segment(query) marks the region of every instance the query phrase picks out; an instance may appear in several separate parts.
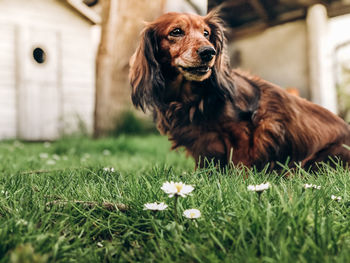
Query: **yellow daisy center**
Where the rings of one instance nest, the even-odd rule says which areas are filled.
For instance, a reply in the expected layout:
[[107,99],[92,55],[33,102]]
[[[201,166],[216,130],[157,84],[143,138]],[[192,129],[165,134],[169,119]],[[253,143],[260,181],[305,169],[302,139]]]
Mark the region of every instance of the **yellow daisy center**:
[[177,190],[178,193],[182,190],[183,186],[182,184],[175,184],[175,186]]
[[190,218],[194,218],[196,214],[193,212],[191,213],[190,214]]

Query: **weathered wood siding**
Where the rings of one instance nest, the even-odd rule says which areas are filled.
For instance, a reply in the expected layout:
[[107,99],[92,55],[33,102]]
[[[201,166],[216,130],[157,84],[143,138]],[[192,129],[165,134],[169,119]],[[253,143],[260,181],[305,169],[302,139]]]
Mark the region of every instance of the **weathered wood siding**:
[[0,138],[10,138],[16,136],[16,113],[17,115],[16,106],[16,77],[15,54],[15,38],[16,32],[14,24],[4,23],[0,23],[0,90]]
[[19,57],[18,46],[14,43],[21,45],[19,36],[22,28],[38,28],[43,31],[50,31],[57,32],[58,39],[57,48],[58,55],[57,62],[57,85],[60,94],[57,98],[59,105],[59,130],[58,134],[75,132],[82,122],[89,132],[92,132],[95,91],[95,49],[92,39],[92,24],[69,6],[60,0],[0,0],[0,139],[7,138],[13,138],[19,135],[18,127],[20,118],[18,110],[19,86],[22,62],[33,59],[32,54],[27,52],[23,57]]
[[[95,97],[95,54],[93,50],[92,44],[86,41],[90,36],[90,32],[85,31],[62,34],[62,82],[64,129],[66,133],[76,131],[81,123],[86,126],[89,132],[92,132]],[[74,45],[70,44],[74,42]]]

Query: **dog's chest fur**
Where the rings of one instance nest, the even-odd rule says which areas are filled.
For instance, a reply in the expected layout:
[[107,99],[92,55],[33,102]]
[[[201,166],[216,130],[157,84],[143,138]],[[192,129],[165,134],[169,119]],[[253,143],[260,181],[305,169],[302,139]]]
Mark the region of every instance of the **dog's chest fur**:
[[222,166],[226,165],[229,159],[237,163],[245,159],[247,163],[250,159],[249,146],[252,129],[251,121],[249,116],[244,120],[240,119],[232,104],[227,101],[222,101],[214,96],[200,96],[192,94],[185,98],[181,98],[181,101],[175,101],[171,102],[166,111],[157,111],[156,117],[158,129],[164,134],[168,135],[169,139],[173,142],[173,148],[184,146],[189,154],[198,162],[204,162],[204,157],[209,160],[213,159]]

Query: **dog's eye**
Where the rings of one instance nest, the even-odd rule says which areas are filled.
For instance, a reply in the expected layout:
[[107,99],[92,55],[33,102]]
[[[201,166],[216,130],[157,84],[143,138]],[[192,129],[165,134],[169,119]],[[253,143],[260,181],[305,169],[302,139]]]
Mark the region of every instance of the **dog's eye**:
[[170,36],[177,37],[182,36],[184,32],[179,28],[176,28],[170,32]]
[[209,37],[209,32],[206,30],[204,30],[204,33],[203,33],[205,37]]

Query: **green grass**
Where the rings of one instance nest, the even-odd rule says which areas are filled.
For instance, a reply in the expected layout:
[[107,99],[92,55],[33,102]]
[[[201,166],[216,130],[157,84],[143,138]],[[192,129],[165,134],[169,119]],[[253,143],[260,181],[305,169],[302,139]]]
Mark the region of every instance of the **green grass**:
[[[291,176],[287,179],[275,174],[235,169],[220,172],[212,168],[194,171],[194,163],[181,152],[169,152],[170,145],[164,137],[152,135],[143,137],[131,136],[93,140],[82,138],[65,139],[46,145],[42,143],[1,142],[0,150],[0,262],[348,262],[350,257],[350,173],[342,168],[333,169],[326,167],[317,175],[311,175],[302,170],[290,171]],[[174,199],[167,196],[160,188],[167,180],[180,181],[195,186],[194,195],[178,199],[178,223],[175,222]],[[145,202],[165,202],[170,206],[167,210],[154,213],[142,210]],[[259,197],[257,193],[247,191],[248,184],[259,184],[269,181],[272,186]],[[202,212],[202,217],[193,221],[182,217],[182,210],[195,207]],[[126,211],[105,208],[104,202],[127,205]],[[303,189],[305,182],[322,186],[320,190]],[[343,197],[340,203],[331,199],[331,194]],[[115,167],[115,172],[104,171],[103,167]]]

